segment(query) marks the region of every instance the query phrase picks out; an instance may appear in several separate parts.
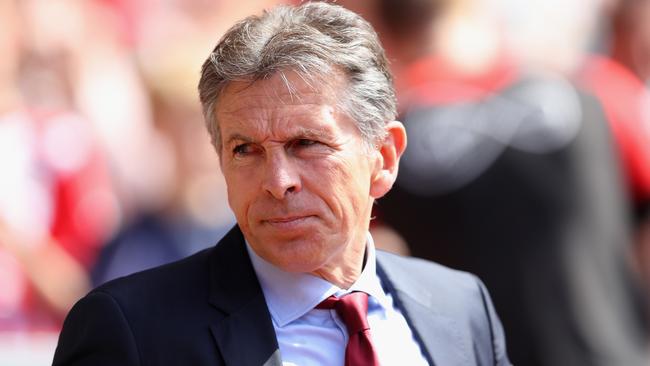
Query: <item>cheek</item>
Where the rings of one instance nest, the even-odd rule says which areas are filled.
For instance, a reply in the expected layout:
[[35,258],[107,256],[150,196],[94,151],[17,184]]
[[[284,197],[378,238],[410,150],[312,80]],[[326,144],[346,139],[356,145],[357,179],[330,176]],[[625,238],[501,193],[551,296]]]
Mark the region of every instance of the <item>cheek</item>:
[[338,167],[339,186],[345,189],[345,190],[349,195],[353,195],[354,201],[361,200],[366,201],[369,197],[369,189],[371,177],[368,162],[364,159],[359,157],[355,157],[344,160]]
[[249,206],[250,206],[251,196],[254,191],[251,185],[251,180],[242,179],[239,177],[231,175],[227,175],[226,178],[228,202],[231,209],[240,223],[245,224],[244,220]]
[[241,212],[242,210],[239,198],[238,198],[237,194],[230,189],[230,186],[228,186],[228,203],[230,208],[233,212],[238,222],[241,222]]
[[327,166],[324,171],[316,181],[316,185],[321,191],[320,195],[337,217],[341,217],[348,220],[365,212],[369,197],[369,175],[365,166],[354,161],[346,160],[342,160]]

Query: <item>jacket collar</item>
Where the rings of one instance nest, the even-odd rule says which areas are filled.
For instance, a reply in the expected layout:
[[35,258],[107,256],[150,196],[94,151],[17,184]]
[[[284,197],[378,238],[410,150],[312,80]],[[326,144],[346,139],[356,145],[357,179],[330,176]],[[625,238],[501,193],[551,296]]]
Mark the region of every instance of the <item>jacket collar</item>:
[[257,366],[261,365],[270,366],[282,366],[277,340],[265,299],[246,250],[243,235],[237,225],[216,245],[210,261],[210,285],[208,302],[226,315],[218,324],[211,324],[211,331],[223,358],[227,365]]
[[419,281],[412,271],[418,271],[411,264],[398,256],[378,251],[377,256],[377,272],[386,291],[391,294],[397,307],[401,310],[421,347],[424,355],[430,365],[458,366],[472,363],[468,356],[472,350],[459,333],[459,326],[452,316],[444,310],[443,302],[448,301],[442,292],[438,293],[431,283]]
[[386,295],[376,274],[376,257],[374,243],[369,232],[366,239],[365,262],[361,274],[349,289],[343,289],[319,277],[305,273],[295,273],[287,272],[259,257],[251,247],[247,244],[247,251],[265,297],[274,325],[278,327],[283,327],[303,316],[313,309],[326,298],[333,294],[339,297],[354,291],[360,291],[369,294],[373,303],[384,308],[392,307],[392,303]]

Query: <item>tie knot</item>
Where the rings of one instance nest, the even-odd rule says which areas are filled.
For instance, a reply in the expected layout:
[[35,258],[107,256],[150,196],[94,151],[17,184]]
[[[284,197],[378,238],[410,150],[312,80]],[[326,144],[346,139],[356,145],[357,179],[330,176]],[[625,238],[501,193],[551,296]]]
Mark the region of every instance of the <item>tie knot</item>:
[[316,307],[320,309],[335,309],[347,327],[349,337],[346,349],[345,366],[379,366],[378,358],[372,343],[367,319],[368,301],[368,294],[361,292],[353,292],[340,298],[332,296],[326,299]]
[[318,305],[317,308],[322,309],[335,309],[337,313],[342,319],[345,324],[350,335],[369,329],[367,318],[368,302],[368,295],[363,292],[353,292],[340,298],[334,296],[330,296]]

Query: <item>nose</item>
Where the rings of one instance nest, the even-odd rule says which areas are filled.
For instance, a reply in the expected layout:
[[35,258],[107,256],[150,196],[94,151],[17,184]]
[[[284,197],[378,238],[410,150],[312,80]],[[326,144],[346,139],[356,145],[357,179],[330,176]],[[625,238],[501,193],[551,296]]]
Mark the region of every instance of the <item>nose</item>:
[[264,174],[263,189],[276,199],[280,200],[285,198],[288,193],[292,193],[299,192],[301,188],[300,174],[294,163],[287,155],[285,151],[275,151],[267,153],[264,170]]

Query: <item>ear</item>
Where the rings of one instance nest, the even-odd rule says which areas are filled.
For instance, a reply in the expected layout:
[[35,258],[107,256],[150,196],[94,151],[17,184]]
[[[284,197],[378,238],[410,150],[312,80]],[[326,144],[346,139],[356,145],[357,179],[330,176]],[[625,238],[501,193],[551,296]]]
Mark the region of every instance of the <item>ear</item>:
[[391,188],[397,177],[399,160],[406,148],[407,142],[406,132],[402,123],[398,121],[392,121],[385,126],[387,133],[386,137],[378,148],[379,159],[378,164],[373,173],[370,190],[370,194],[373,198],[377,199],[385,195]]

